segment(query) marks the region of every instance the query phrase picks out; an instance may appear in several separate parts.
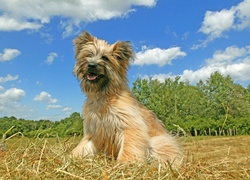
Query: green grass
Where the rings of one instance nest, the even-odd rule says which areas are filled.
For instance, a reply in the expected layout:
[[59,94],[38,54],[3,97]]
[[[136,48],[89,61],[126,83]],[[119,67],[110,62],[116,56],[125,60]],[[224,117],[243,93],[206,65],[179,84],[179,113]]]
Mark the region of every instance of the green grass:
[[0,151],[0,180],[5,179],[97,179],[175,179],[250,179],[250,136],[238,136],[234,137],[186,137],[180,138],[185,154],[185,158],[183,164],[177,171],[170,168],[164,168],[160,166],[156,167],[146,163],[136,163],[118,164],[113,160],[100,154],[93,157],[87,157],[80,159],[72,159],[69,155],[71,151],[79,142],[80,138],[60,139],[59,143],[56,143],[56,139],[50,138],[39,139],[17,138],[8,139],[5,143],[7,147],[7,151]]

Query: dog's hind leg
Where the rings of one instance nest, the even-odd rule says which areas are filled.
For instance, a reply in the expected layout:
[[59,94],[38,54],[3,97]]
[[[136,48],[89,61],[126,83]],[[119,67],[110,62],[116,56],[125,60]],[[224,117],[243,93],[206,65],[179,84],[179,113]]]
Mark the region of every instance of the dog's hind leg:
[[91,141],[89,136],[84,136],[80,143],[73,149],[72,153],[73,157],[77,157],[81,156],[92,155],[96,153],[96,149],[92,141]]
[[158,160],[158,162],[159,162],[166,165],[170,165],[173,167],[177,167],[181,164],[182,160],[182,153],[174,137],[171,137],[171,136],[167,134],[162,134],[164,135],[154,136],[156,137],[151,137],[150,142],[150,152],[154,159]]
[[141,160],[145,158],[148,146],[149,146],[148,139],[149,139],[148,134],[142,131],[138,132],[138,129],[128,129],[123,131],[122,137],[121,144],[117,159],[119,161],[131,161],[137,159],[141,159]]

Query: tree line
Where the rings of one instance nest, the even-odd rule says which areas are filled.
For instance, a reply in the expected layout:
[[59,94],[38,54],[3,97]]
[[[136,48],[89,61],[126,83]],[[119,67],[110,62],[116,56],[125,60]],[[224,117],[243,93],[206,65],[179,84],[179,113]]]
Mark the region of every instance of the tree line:
[[[40,120],[39,121],[33,120],[18,119],[14,116],[10,117],[4,117],[0,118],[0,135],[4,135],[6,134],[7,137],[13,134],[18,133],[23,135],[27,137],[45,137],[43,136],[50,137],[67,137],[77,135],[82,135],[83,133],[83,121],[81,116],[80,113],[74,112],[68,117],[60,121]],[[6,132],[10,129],[12,130],[7,133],[7,135]]]
[[[224,76],[217,72],[215,72],[205,81],[199,81],[196,85],[192,85],[188,82],[180,81],[180,77],[168,78],[163,82],[151,79],[142,79],[138,78],[133,84],[132,91],[135,97],[143,104],[154,112],[163,123],[168,131],[175,131],[180,130],[191,135],[201,135],[207,132],[211,135],[214,135],[228,129],[235,131],[239,134],[250,134],[250,85],[244,87],[241,85],[234,83],[230,76]],[[80,113],[74,112],[68,117],[59,121],[41,120],[37,121],[33,120],[18,119],[13,116],[0,118],[0,135],[4,134],[11,128],[12,128],[10,132],[8,132],[7,136],[19,132],[28,137],[33,137],[46,136],[53,137],[57,136],[64,137],[83,134],[82,118]]]
[[188,81],[186,82],[180,81],[180,77],[175,77],[175,79],[168,78],[163,82],[159,82],[158,80],[146,79],[138,79],[134,82],[132,91],[136,98],[146,106],[157,114],[157,115],[163,122],[168,130],[174,130],[177,126],[181,128],[186,132],[192,135],[197,131],[200,135],[208,130],[213,133],[221,131],[224,129],[236,129],[238,134],[250,134],[250,84],[246,88],[241,85],[234,83],[230,76],[224,76],[217,72],[215,72],[205,81],[200,80],[196,85],[191,85]]

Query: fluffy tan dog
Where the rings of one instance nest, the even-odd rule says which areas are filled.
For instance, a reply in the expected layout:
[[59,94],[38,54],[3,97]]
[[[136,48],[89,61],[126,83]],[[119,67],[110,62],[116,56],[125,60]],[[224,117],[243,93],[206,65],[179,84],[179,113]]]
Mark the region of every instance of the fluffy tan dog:
[[80,81],[81,88],[87,97],[83,110],[84,122],[84,136],[80,143],[72,152],[73,156],[83,156],[102,152],[112,156],[119,161],[129,161],[137,159],[142,160],[151,157],[165,164],[180,165],[182,157],[180,149],[174,138],[170,136],[152,111],[149,110],[136,100],[131,93],[127,84],[127,72],[130,60],[134,59],[134,54],[129,42],[123,42],[119,41],[110,45],[105,40],[98,39],[87,32],[83,32],[74,41],[76,57],[77,60],[75,65],[74,72]]

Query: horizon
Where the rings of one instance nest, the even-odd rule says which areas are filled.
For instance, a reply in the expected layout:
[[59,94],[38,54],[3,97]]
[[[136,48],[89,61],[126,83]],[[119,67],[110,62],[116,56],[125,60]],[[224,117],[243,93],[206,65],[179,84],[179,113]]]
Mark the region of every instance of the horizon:
[[205,81],[211,74],[217,71],[224,76],[229,75],[234,82],[245,87],[250,84],[250,45],[249,41],[250,27],[250,0],[214,1],[202,1],[192,0],[188,1],[174,0],[167,1],[161,0],[135,0],[116,3],[112,1],[105,2],[98,0],[94,3],[86,0],[76,0],[74,3],[64,0],[58,2],[37,0],[17,1],[0,0],[0,117],[13,116],[17,118],[37,120],[46,119],[57,121],[69,116],[74,112],[80,113],[86,96],[81,91],[78,80],[73,74],[73,69],[75,61],[74,54],[73,39],[85,30],[97,37],[106,41],[111,44],[119,40],[124,41],[130,41],[136,54],[136,59],[128,71],[129,87],[138,78],[150,78],[162,81],[166,78],[173,78],[180,75],[181,80],[195,84],[201,80]]

